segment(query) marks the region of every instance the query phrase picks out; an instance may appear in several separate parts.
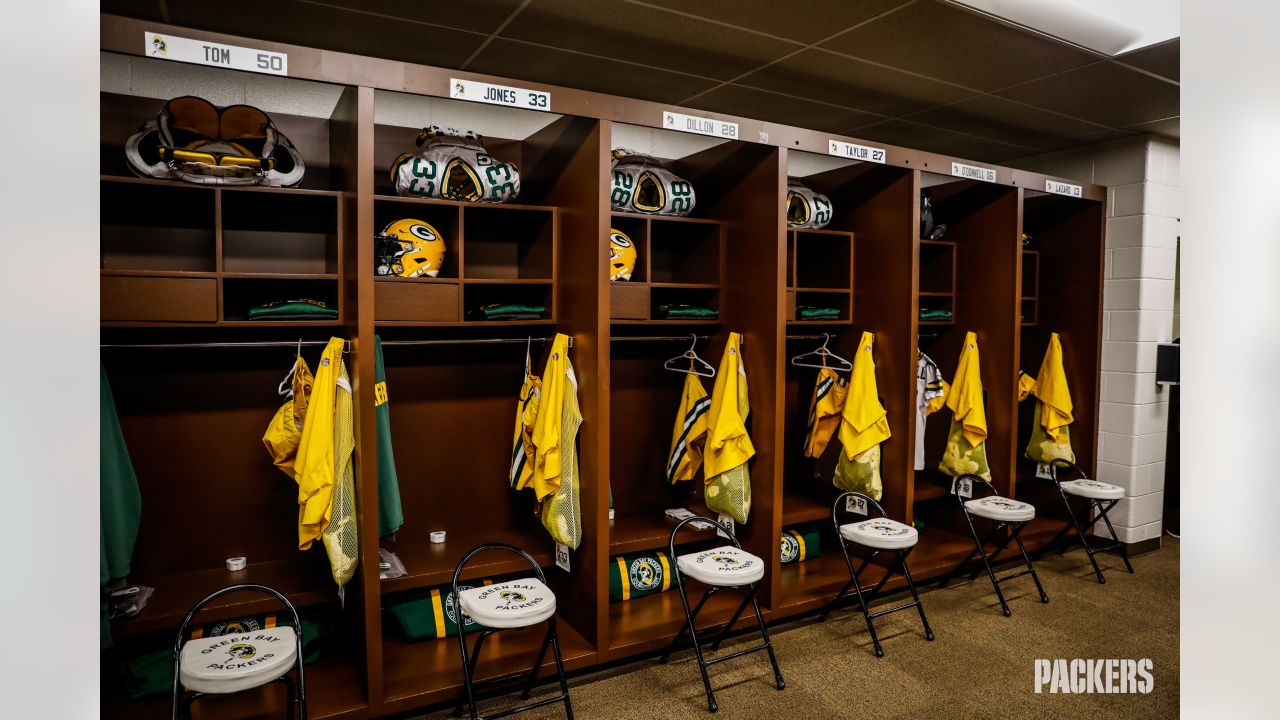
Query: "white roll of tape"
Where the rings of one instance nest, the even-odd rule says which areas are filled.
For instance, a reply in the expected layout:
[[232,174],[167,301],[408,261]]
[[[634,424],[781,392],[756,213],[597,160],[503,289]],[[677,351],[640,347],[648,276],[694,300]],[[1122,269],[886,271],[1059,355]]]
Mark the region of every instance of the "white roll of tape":
[[430,533],[429,537],[432,544],[441,544],[446,542],[446,531],[435,531]]
[[245,557],[234,557],[226,559],[226,566],[227,570],[235,572],[244,570],[246,566],[247,562]]

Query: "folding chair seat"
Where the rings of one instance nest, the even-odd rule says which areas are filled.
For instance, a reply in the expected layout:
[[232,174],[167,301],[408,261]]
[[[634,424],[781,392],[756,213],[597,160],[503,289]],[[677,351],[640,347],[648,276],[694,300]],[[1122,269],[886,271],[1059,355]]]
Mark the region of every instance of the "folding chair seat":
[[[1134,569],[1123,549],[1123,544],[1118,539],[1108,514],[1125,495],[1124,489],[1118,486],[1087,478],[1079,467],[1064,460],[1054,460],[1051,464],[1054,469],[1051,477],[1057,488],[1068,513],[1069,521],[1057,535],[1038,553],[1037,558],[1056,547],[1058,554],[1063,554],[1074,542],[1078,542],[1084,547],[1099,584],[1105,584],[1105,578],[1095,557],[1097,553],[1119,549],[1121,558],[1129,573],[1133,575]],[[1112,539],[1091,543],[1086,534],[1100,521],[1105,522]],[[1087,499],[1090,517],[1086,522],[1081,521],[1071,503],[1070,496]],[[1057,474],[1058,469],[1066,469],[1079,475],[1078,479],[1063,481],[1058,479]]]

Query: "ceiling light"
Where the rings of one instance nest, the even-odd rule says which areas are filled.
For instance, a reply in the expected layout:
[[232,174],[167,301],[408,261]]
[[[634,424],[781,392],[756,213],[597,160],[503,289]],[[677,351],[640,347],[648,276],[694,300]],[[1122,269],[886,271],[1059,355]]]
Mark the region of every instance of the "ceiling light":
[[1178,37],[1180,33],[1179,0],[954,0],[959,3],[1027,28],[1112,56],[1121,54]]

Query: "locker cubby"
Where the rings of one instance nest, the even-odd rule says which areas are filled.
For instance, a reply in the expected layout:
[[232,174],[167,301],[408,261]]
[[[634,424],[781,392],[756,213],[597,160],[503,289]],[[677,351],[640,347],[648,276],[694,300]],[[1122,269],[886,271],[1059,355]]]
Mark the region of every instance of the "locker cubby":
[[249,320],[249,309],[265,303],[303,299],[323,302],[327,308],[338,309],[339,286],[337,280],[315,279],[288,279],[277,277],[268,279],[250,278],[227,278],[223,280],[223,321],[227,323],[262,325],[285,324],[322,325],[337,325],[341,323],[341,315],[336,319]]
[[221,190],[222,222],[222,266],[225,273],[311,275],[337,275],[339,213],[336,193],[299,191],[284,192],[246,190]]
[[137,179],[104,177],[101,186],[100,206],[101,228],[101,268],[105,271],[125,273],[212,273],[216,271],[216,193],[212,188]]

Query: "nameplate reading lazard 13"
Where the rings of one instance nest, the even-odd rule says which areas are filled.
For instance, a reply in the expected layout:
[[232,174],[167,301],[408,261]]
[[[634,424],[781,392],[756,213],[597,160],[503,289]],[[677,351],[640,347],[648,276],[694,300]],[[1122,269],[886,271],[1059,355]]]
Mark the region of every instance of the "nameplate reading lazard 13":
[[450,82],[450,98],[541,111],[550,111],[551,96],[548,92],[453,78]]
[[958,177],[986,182],[997,182],[996,169],[970,165],[953,161],[951,164],[951,175]]
[[829,143],[829,155],[861,161],[879,163],[886,163],[886,153],[884,149],[880,148],[855,144],[831,139]]
[[1049,193],[1063,195],[1070,197],[1078,198],[1082,198],[1082,186],[1046,179],[1045,184],[1045,191]]
[[144,36],[144,54],[149,57],[189,63],[223,67],[238,70],[288,76],[287,53],[275,52],[179,37],[167,34],[145,31]]
[[738,139],[738,127],[736,123],[689,115],[663,111],[663,125],[665,129],[730,139]]

